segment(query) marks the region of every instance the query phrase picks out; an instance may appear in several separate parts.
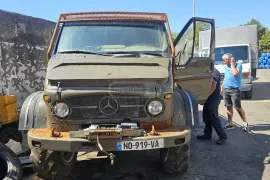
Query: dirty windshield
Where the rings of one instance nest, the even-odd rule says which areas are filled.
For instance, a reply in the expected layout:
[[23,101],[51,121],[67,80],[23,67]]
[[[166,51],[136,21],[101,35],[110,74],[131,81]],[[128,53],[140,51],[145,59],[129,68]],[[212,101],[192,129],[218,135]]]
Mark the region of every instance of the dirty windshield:
[[78,22],[74,23],[64,23],[60,29],[61,33],[58,44],[57,48],[56,53],[66,53],[70,52],[85,53],[89,52],[92,53],[98,53],[98,55],[111,54],[124,54],[145,53],[148,55],[158,55],[162,54],[170,55],[171,51],[169,42],[164,23],[134,22]]

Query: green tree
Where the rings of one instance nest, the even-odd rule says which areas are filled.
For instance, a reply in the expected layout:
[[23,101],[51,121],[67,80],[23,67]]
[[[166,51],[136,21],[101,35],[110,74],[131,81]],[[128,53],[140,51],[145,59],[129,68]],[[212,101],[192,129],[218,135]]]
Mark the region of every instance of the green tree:
[[175,40],[179,33],[175,32],[173,34],[172,32],[172,36],[173,42]]
[[270,52],[270,30],[266,30],[265,34],[263,35],[259,41],[259,48],[261,52]]
[[200,22],[196,22],[196,26],[195,39],[195,46],[198,46],[199,44],[199,32],[204,31],[210,30],[211,26],[211,25],[210,23]]
[[[199,32],[202,31],[210,30],[211,25],[208,23],[196,22],[196,26],[195,41],[195,45],[197,46],[199,42]],[[175,40],[179,33],[175,32],[173,33],[172,34],[172,39]],[[193,31],[193,29],[188,29],[191,30]],[[193,26],[192,24],[191,26]],[[188,34],[187,32],[186,34]]]

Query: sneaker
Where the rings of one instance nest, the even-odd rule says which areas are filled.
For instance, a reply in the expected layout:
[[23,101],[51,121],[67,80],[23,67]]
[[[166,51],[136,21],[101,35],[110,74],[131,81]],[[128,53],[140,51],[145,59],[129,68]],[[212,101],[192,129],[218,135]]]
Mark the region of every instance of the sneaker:
[[234,126],[229,124],[227,124],[224,128],[224,130],[227,130],[234,129]]
[[217,142],[216,140],[216,144],[221,145],[226,143],[227,137],[223,138],[220,138]]
[[243,122],[243,126],[242,127],[245,132],[249,131],[249,126],[247,122]]
[[211,137],[204,135],[197,135],[197,139],[202,140],[211,140]]

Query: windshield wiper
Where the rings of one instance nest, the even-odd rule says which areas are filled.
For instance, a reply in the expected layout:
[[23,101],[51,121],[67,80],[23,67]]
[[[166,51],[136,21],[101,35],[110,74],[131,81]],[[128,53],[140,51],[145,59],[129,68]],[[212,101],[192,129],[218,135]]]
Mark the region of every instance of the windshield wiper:
[[163,57],[166,56],[167,53],[155,53],[149,52],[145,52],[143,53],[139,53],[145,55],[150,55]]
[[111,56],[111,55],[104,53],[95,52],[87,51],[75,50],[71,50],[73,51],[65,51],[57,52],[61,54],[68,53],[66,54],[71,53],[86,54],[102,55],[105,56]]
[[162,53],[158,53],[146,52],[135,52],[121,51],[117,51],[115,52],[108,52],[108,54],[119,54],[134,55],[139,55],[137,56],[145,55],[149,55],[163,57],[166,55]]

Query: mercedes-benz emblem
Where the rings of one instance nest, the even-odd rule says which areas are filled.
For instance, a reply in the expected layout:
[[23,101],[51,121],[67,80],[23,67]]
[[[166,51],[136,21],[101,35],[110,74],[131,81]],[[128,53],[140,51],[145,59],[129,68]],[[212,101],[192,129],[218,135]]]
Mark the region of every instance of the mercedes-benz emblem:
[[106,115],[111,115],[115,113],[118,109],[118,103],[116,99],[110,96],[105,96],[107,97],[104,97],[100,100],[99,105],[100,112]]

